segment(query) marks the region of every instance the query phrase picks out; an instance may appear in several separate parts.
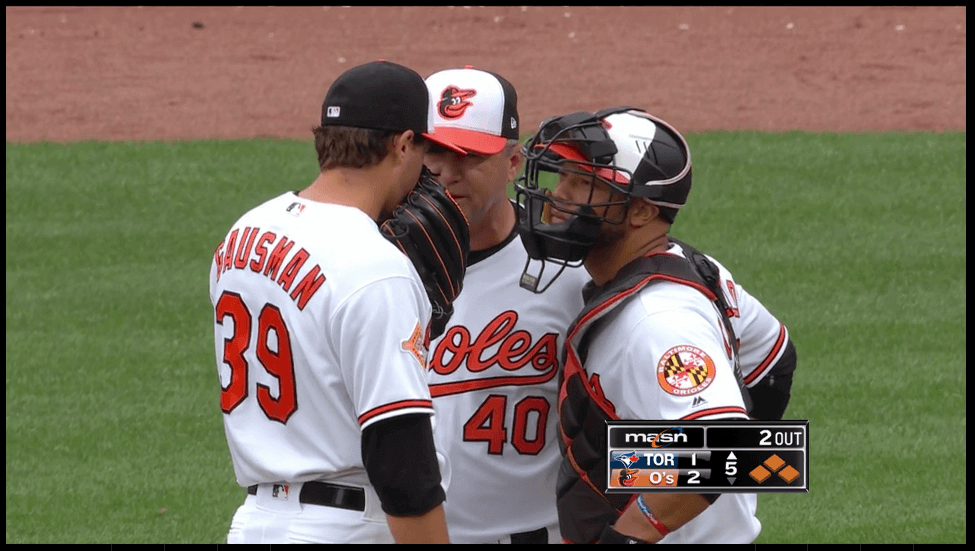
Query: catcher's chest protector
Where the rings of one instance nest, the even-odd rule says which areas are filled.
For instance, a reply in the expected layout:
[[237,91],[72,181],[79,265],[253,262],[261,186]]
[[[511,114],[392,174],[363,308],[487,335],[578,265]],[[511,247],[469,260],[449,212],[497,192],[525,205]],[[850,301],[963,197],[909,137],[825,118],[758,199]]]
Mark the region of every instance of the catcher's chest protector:
[[[564,354],[559,397],[559,424],[563,457],[557,483],[557,503],[562,535],[565,540],[575,543],[595,543],[606,522],[613,522],[637,494],[605,494],[603,490],[607,476],[605,421],[619,419],[611,403],[605,399],[598,385],[591,385],[583,366],[588,348],[587,333],[605,314],[620,306],[646,286],[656,281],[670,281],[691,286],[704,294],[724,312],[720,291],[699,274],[688,259],[668,254],[654,254],[629,263],[613,281],[602,288],[587,288],[586,306],[569,329]],[[701,253],[680,242],[688,258],[698,260]],[[730,340],[736,341],[733,332]],[[731,329],[726,318],[726,328]]]

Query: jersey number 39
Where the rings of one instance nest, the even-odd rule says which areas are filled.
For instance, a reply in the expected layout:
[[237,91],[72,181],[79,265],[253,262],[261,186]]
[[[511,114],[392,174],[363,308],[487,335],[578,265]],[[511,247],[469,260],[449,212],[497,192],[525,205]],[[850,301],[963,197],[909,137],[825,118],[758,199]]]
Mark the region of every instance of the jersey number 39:
[[[267,385],[256,384],[258,405],[270,420],[285,423],[297,409],[297,392],[295,386],[295,372],[289,331],[280,311],[276,306],[268,303],[262,307],[257,319],[256,344],[256,357],[264,370],[278,381],[278,395],[276,399]],[[216,303],[216,323],[222,325],[229,316],[233,321],[233,336],[224,340],[223,362],[230,367],[230,378],[227,386],[221,389],[221,410],[228,415],[249,397],[248,363],[245,354],[252,344],[252,333],[253,317],[239,294],[225,291]],[[272,332],[276,337],[276,351],[271,348],[269,338]]]

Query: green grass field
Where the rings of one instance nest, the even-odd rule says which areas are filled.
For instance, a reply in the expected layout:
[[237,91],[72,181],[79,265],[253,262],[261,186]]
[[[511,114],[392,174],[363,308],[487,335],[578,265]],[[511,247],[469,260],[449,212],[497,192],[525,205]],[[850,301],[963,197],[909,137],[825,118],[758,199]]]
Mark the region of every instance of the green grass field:
[[[235,483],[220,416],[207,277],[213,250],[231,223],[244,211],[285,190],[303,188],[318,174],[313,149],[306,141],[6,145],[6,543],[222,543],[244,493]],[[811,135],[715,134],[689,136],[695,163],[695,186],[673,234],[716,256],[789,327],[800,357],[788,418],[810,420],[810,494],[761,496],[758,514],[765,527],[757,543],[964,543],[966,539],[966,134]]]

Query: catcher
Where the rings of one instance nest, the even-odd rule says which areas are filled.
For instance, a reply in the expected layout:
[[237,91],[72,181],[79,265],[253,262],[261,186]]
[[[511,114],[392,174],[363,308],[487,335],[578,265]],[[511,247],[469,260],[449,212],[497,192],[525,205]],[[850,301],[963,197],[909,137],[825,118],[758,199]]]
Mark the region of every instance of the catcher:
[[[441,326],[461,285],[468,242],[466,223],[444,191],[426,178],[417,186],[429,140],[428,91],[420,75],[395,63],[374,62],[351,69],[338,78],[325,96],[321,124],[313,130],[321,174],[303,191],[284,193],[247,212],[232,226],[216,250],[210,272],[210,295],[214,310],[216,359],[225,432],[238,484],[247,489],[245,501],[233,517],[227,543],[448,543],[443,503],[449,471],[437,452],[432,431],[434,409],[424,373],[428,361],[423,335]],[[416,263],[416,267],[385,237],[387,233]],[[433,324],[429,293],[439,312]]]

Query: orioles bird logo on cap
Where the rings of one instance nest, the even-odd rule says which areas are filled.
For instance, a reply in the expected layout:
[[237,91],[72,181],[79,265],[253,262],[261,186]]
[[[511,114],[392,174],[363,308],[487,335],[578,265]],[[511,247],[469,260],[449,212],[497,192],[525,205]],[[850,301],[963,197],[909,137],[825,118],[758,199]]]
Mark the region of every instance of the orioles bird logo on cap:
[[452,85],[445,88],[438,103],[438,111],[441,116],[446,119],[456,119],[461,117],[464,113],[472,104],[468,99],[476,95],[476,91],[471,89],[463,90]]

